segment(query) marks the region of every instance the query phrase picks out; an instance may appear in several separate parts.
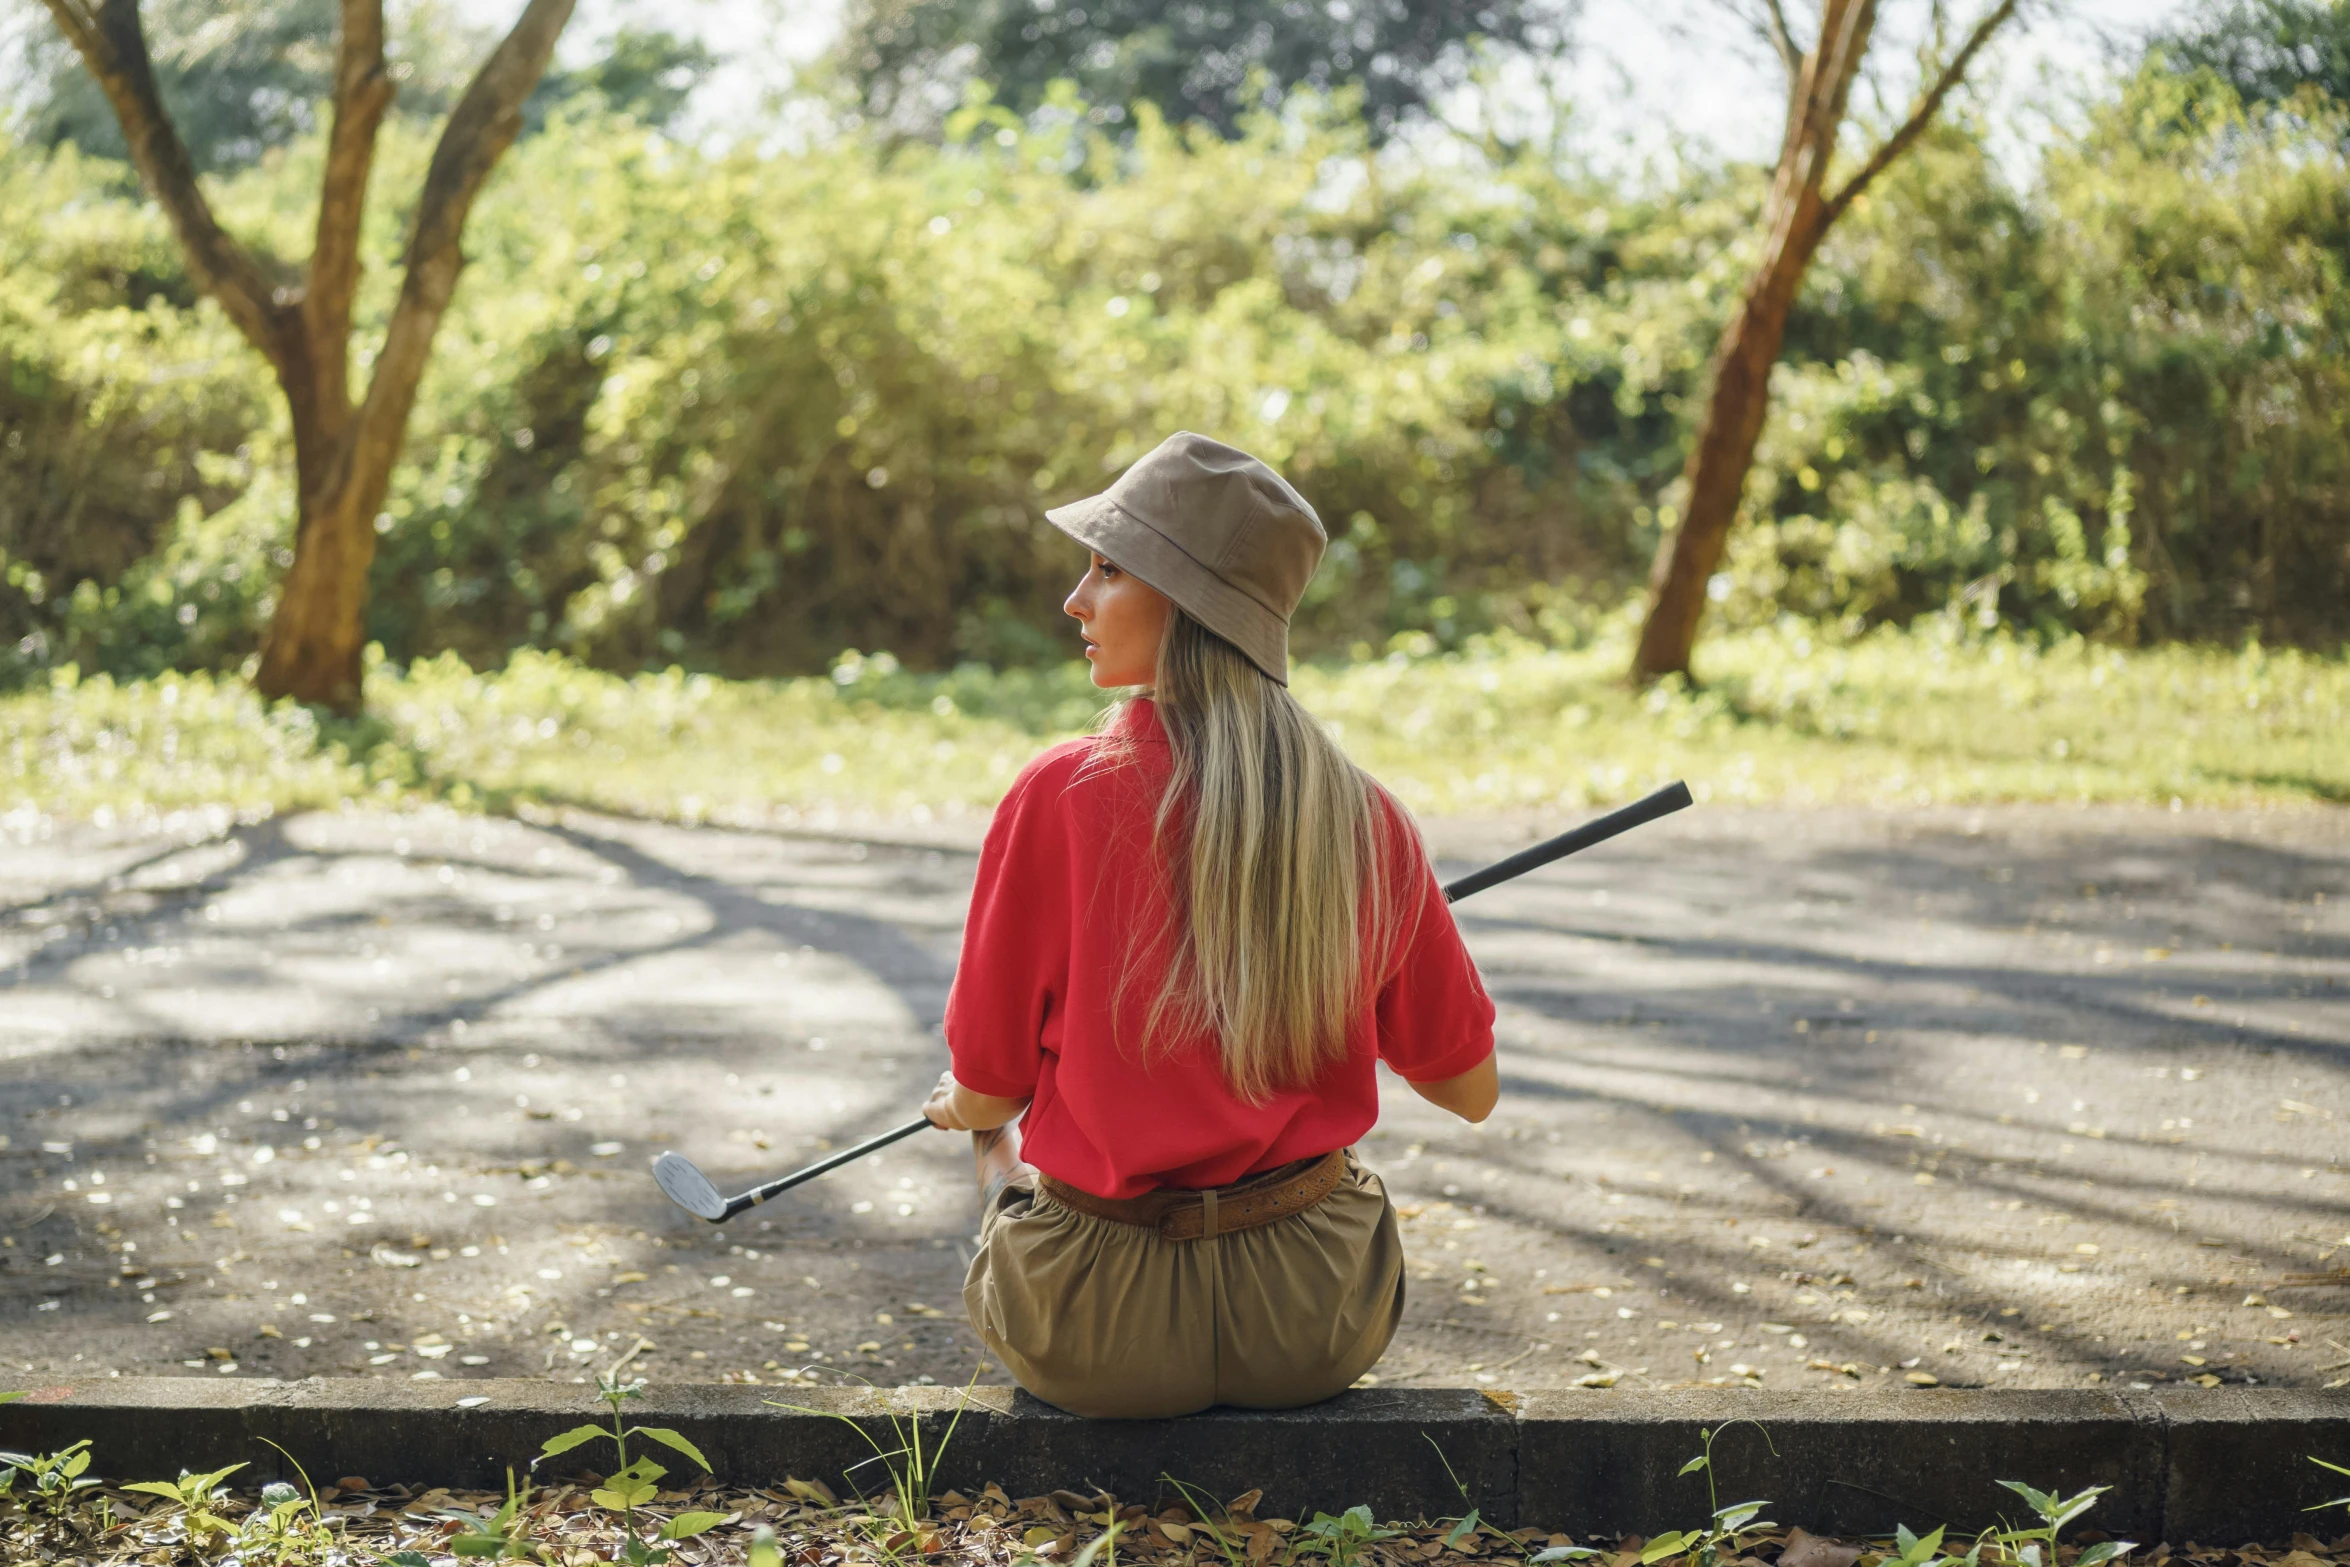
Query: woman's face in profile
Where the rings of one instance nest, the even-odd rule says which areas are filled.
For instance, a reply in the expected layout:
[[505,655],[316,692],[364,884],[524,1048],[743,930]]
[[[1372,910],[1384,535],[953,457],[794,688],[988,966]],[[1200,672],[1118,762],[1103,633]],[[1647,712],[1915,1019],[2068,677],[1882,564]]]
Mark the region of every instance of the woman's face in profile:
[[1091,670],[1092,683],[1101,689],[1154,684],[1159,653],[1171,605],[1162,594],[1094,552],[1084,576],[1064,603],[1064,611],[1079,621]]

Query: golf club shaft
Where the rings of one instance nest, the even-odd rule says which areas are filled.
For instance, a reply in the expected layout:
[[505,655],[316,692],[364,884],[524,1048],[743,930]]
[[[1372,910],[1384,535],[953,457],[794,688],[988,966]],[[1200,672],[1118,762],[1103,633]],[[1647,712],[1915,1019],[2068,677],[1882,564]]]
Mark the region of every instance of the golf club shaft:
[[1444,886],[1446,901],[1455,902],[1693,804],[1687,784],[1677,781],[1625,807],[1507,857]]
[[748,1207],[765,1201],[788,1189],[933,1126],[927,1118],[916,1119],[753,1189],[730,1201],[730,1208]]
[[[1693,799],[1685,783],[1676,782],[1630,805],[1507,857],[1443,887],[1447,902],[1455,902],[1690,805]],[[934,1125],[926,1118],[919,1118],[731,1198],[720,1221],[796,1186]]]

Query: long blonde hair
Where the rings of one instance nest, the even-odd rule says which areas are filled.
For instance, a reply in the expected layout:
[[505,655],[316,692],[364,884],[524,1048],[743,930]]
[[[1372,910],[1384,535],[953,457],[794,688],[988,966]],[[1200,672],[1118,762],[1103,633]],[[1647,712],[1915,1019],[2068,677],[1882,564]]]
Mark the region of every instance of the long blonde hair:
[[1348,758],[1284,686],[1268,678],[1232,645],[1173,607],[1160,655],[1155,697],[1174,765],[1157,807],[1154,860],[1168,884],[1169,929],[1159,934],[1160,976],[1145,1022],[1146,1041],[1169,1046],[1207,1034],[1217,1039],[1226,1081],[1244,1102],[1263,1102],[1275,1089],[1304,1086],[1346,1053],[1351,1027],[1384,981],[1397,936],[1395,853],[1378,786]]

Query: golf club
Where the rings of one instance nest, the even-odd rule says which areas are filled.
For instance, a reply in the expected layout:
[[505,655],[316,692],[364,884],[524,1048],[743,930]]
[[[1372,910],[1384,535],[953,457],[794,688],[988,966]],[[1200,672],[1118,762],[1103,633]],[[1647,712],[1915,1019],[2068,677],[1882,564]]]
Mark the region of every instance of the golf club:
[[[789,1189],[934,1125],[926,1118],[919,1118],[730,1198],[722,1195],[712,1181],[692,1162],[674,1151],[665,1151],[653,1162],[652,1175],[666,1196],[688,1212],[711,1223],[720,1223]],[[1605,816],[1527,848],[1444,886],[1446,901],[1452,903],[1693,804],[1687,785],[1678,781]]]
[[797,1185],[933,1126],[927,1118],[918,1118],[868,1140],[729,1198],[722,1196],[706,1175],[693,1162],[672,1151],[662,1153],[653,1163],[653,1176],[664,1193],[685,1210],[711,1223],[720,1223]]

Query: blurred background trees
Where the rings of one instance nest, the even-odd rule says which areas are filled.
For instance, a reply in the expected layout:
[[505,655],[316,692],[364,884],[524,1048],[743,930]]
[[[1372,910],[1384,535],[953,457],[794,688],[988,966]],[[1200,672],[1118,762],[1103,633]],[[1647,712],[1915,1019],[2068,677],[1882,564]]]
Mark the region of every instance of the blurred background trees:
[[[321,128],[321,112],[332,99],[338,0],[146,0],[141,9],[158,89],[199,171],[208,174],[243,168]],[[528,129],[539,129],[550,109],[589,101],[653,126],[668,126],[716,61],[706,45],[659,28],[623,27],[597,55],[575,66],[550,68],[528,101]],[[37,148],[72,146],[87,155],[126,162],[127,150],[114,113],[69,43],[52,27],[27,30],[15,135]],[[445,117],[474,67],[498,37],[455,0],[410,0],[387,39],[388,72],[397,89],[394,113],[414,120]]]
[[2306,88],[2338,102],[2350,102],[2350,8],[2332,0],[2222,0],[2206,16],[2159,33],[2153,45],[2171,69],[2185,73],[2207,72],[2244,104],[2288,105]]
[[[1299,630],[1309,654],[1381,650],[1398,636],[1452,643],[1492,626],[1573,642],[1625,610],[1675,506],[1710,353],[1753,263],[1766,170],[1691,157],[1629,172],[1545,141],[1419,137],[1372,118],[1361,88],[1287,87],[1278,110],[1181,119],[1142,96],[1114,123],[1066,87],[1031,115],[1011,88],[914,136],[821,122],[787,145],[716,149],[667,131],[708,60],[679,39],[557,69],[467,232],[468,261],[381,512],[366,630],[399,661],[452,649],[480,667],[540,646],[622,670],[675,663],[734,675],[824,669],[844,646],[890,649],[913,666],[1059,658],[1067,557],[1042,508],[1096,488],[1172,428],[1204,428],[1265,453],[1316,501],[1335,540]],[[1707,588],[1709,627],[1799,617],[1828,637],[1928,616],[2048,638],[2261,640],[2338,647],[2350,615],[2350,121],[2321,49],[2267,45],[2281,17],[2334,25],[2341,6],[2251,0],[2151,46],[2022,160],[1962,97],[1824,240],[1792,310],[1736,528]],[[56,132],[32,102],[0,150],[0,257],[0,661],[17,681],[64,662],[122,673],[241,665],[259,649],[293,540],[289,436],[263,366],[192,284],[167,230],[100,139]],[[300,255],[320,136],[261,95],[215,139],[207,190],[231,231]],[[382,202],[363,233],[370,280],[355,303],[363,355],[387,320],[406,213]],[[424,127],[395,115],[378,148],[380,190],[414,190],[430,150]]]
[[1023,114],[1046,103],[1056,82],[1068,82],[1101,123],[1122,124],[1135,104],[1147,103],[1168,121],[1198,121],[1231,136],[1250,112],[1275,108],[1287,94],[1300,88],[1324,94],[1351,85],[1373,137],[1382,139],[1467,75],[1477,51],[1548,53],[1562,46],[1573,0],[1110,0],[857,0],[838,57],[868,113],[898,131],[919,134],[935,129],[962,101],[968,83],[986,83],[996,100]]

